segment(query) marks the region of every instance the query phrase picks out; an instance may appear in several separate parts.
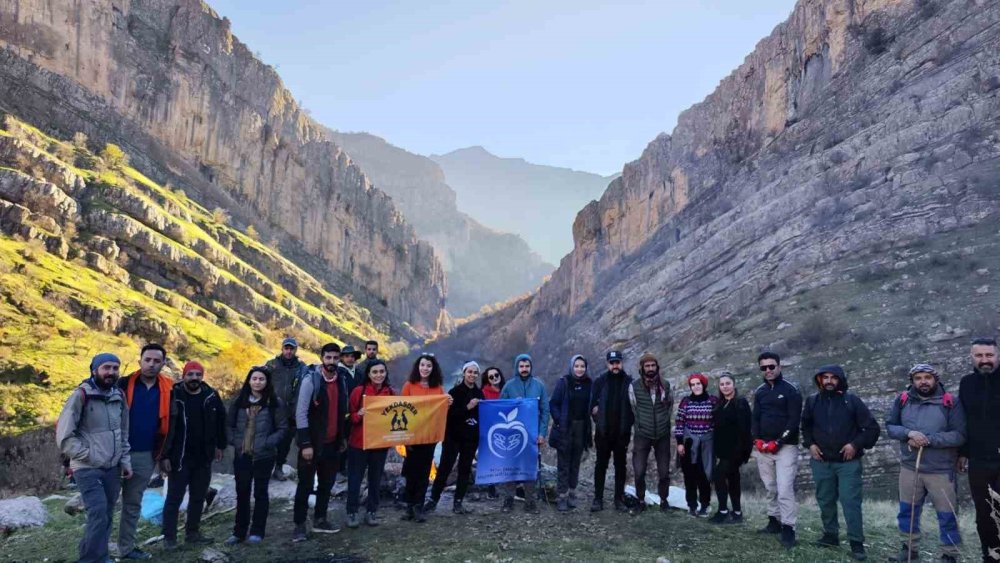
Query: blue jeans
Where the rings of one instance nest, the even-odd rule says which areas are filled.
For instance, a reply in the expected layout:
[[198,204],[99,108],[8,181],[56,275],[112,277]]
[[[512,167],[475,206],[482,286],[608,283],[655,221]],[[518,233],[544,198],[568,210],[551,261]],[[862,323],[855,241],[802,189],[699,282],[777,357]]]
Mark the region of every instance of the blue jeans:
[[105,469],[78,469],[74,474],[86,511],[86,522],[83,536],[78,545],[81,563],[97,562],[102,563],[108,560],[108,545],[112,528],[113,513],[121,488],[121,470],[118,466]]

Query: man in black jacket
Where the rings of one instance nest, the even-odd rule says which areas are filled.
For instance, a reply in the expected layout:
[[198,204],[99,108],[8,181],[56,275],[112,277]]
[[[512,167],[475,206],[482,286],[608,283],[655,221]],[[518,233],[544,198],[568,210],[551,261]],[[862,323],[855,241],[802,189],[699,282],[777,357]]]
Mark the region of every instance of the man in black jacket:
[[591,413],[596,427],[594,441],[596,452],[595,475],[595,491],[591,512],[603,510],[603,498],[608,464],[613,454],[615,471],[614,504],[616,510],[627,511],[624,501],[624,489],[627,476],[627,454],[634,417],[629,400],[628,389],[633,379],[622,369],[623,355],[618,351],[611,351],[606,355],[608,370],[594,381],[591,399]]
[[297,355],[298,344],[294,337],[286,337],[282,342],[282,352],[267,362],[266,366],[273,375],[273,388],[280,399],[286,403],[289,416],[288,424],[290,431],[285,434],[278,448],[272,477],[278,481],[284,481],[286,477],[284,471],[284,467],[290,450],[295,428],[294,412],[297,399],[295,392],[297,382],[303,376],[307,369],[306,365]]
[[997,502],[992,500],[992,495],[1000,491],[1000,362],[996,340],[982,338],[974,340],[971,351],[974,372],[963,377],[959,389],[959,400],[966,416],[967,428],[967,442],[960,448],[959,471],[968,471],[970,490],[975,506],[977,530],[981,544],[983,561],[1000,559],[1000,531],[993,518],[994,511],[1000,508]]
[[809,397],[803,410],[801,423],[803,446],[808,448],[812,458],[810,462],[816,489],[816,498],[821,512],[824,534],[817,544],[822,547],[839,547],[839,533],[837,507],[838,499],[843,508],[852,557],[857,560],[865,560],[862,508],[862,465],[860,459],[864,451],[874,446],[880,434],[879,426],[867,407],[858,396],[848,392],[848,378],[840,365],[828,365],[820,368],[814,377],[819,392]]
[[212,543],[212,539],[202,535],[199,530],[201,517],[210,483],[212,461],[221,461],[223,450],[227,444],[225,407],[216,391],[203,382],[204,369],[199,363],[191,361],[185,364],[183,371],[183,381],[174,386],[171,394],[169,427],[161,460],[162,469],[168,474],[168,488],[163,511],[163,525],[164,547],[168,550],[177,549],[176,538],[179,507],[186,491],[189,497],[185,530],[185,543]]
[[755,450],[753,454],[756,459],[759,474],[767,491],[769,523],[761,532],[779,534],[782,545],[789,549],[795,545],[795,528],[798,506],[795,496],[794,483],[798,468],[798,439],[802,405],[802,397],[797,387],[784,379],[782,374],[779,355],[772,352],[764,352],[758,356],[758,365],[765,382],[755,390],[751,424]]

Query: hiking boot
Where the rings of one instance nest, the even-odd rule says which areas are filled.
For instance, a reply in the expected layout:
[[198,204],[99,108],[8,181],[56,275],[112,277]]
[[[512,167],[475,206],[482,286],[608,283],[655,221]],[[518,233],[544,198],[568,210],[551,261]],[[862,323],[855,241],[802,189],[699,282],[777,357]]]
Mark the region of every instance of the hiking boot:
[[861,561],[865,561],[867,558],[863,542],[855,541],[850,541],[850,552],[851,556],[854,560]]
[[597,512],[602,511],[604,507],[603,504],[603,499],[599,498],[594,498],[590,510],[592,512]]
[[276,465],[272,473],[272,479],[279,481],[285,481],[286,477],[284,473],[282,465]]
[[501,512],[505,513],[509,512],[513,509],[514,501],[513,497],[508,497],[503,500],[501,507]]
[[453,501],[452,513],[461,515],[464,514],[469,514],[472,512],[471,509],[464,507],[462,499],[457,499]]
[[688,513],[688,515],[694,518],[698,518],[700,516],[699,515],[698,511],[694,508],[689,508]]
[[721,524],[725,523],[730,520],[730,515],[728,511],[724,512],[718,510],[713,516],[708,519],[708,522],[714,524]]
[[360,519],[357,513],[351,513],[347,515],[346,522],[346,527],[353,529],[360,527]]
[[525,509],[524,509],[526,513],[535,514],[539,514],[540,512],[537,503],[534,499],[530,499],[525,501]]
[[438,502],[438,500],[432,498],[424,503],[423,507],[423,511],[426,513],[435,512]]
[[[170,552],[178,550],[178,544],[176,539],[165,539],[163,550]],[[133,556],[133,554],[136,550],[135,549],[121,558],[123,559],[148,559],[152,557],[145,557]]]
[[627,506],[623,499],[617,497],[614,501],[614,507],[616,511],[621,512],[627,512],[628,510]]
[[499,499],[500,498],[495,485],[489,485],[487,492],[487,498],[493,500]]
[[305,525],[301,524],[295,525],[292,537],[292,542],[294,543],[303,542],[307,540],[307,535]]
[[787,549],[791,549],[797,545],[795,530],[792,526],[782,524],[780,532],[780,544]]
[[214,538],[210,537],[204,535],[199,532],[189,535],[185,536],[185,544],[196,544],[205,545],[213,543],[215,541]]
[[758,533],[767,534],[780,534],[782,530],[782,526],[778,518],[769,515],[767,526],[759,530]]
[[336,527],[330,523],[325,519],[317,521],[314,521],[312,529],[314,533],[334,534],[339,532],[340,528]]
[[557,502],[556,508],[558,512],[566,512],[570,510],[568,498],[565,496],[560,496]]
[[912,550],[912,554],[907,542],[903,542],[899,551],[888,558],[891,561],[900,561],[904,562],[909,561],[917,561],[919,553],[917,549]]
[[730,518],[727,524],[743,524],[744,520],[742,513],[734,511],[730,513]]
[[417,523],[425,523],[427,520],[426,514],[422,505],[416,505],[413,512],[414,516],[413,520]]
[[380,520],[375,512],[367,512],[364,518],[365,524],[371,527],[375,527],[380,525]]
[[404,521],[409,521],[414,520],[415,516],[414,504],[407,504],[404,514],[399,518]]
[[838,535],[828,533],[824,533],[822,537],[814,543],[819,547],[839,547],[840,544]]
[[239,536],[232,535],[224,541],[224,546],[234,546],[244,541],[243,538],[237,537]]
[[570,489],[567,499],[568,505],[571,510],[577,508],[576,502],[576,492],[574,489]]
[[636,506],[629,510],[629,514],[634,515],[638,515],[646,510],[646,504],[644,501],[640,501]]
[[[942,554],[939,559],[939,563],[957,563],[957,558],[951,555],[943,554]],[[916,559],[915,556],[914,559]]]

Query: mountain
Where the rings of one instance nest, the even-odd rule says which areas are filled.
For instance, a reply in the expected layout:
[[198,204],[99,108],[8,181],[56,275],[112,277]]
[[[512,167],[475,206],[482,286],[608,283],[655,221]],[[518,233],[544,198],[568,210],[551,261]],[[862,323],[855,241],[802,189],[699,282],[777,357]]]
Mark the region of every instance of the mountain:
[[[1000,57],[1000,3],[980,1],[800,0],[792,13],[705,100],[682,113],[672,133],[659,135],[602,195],[579,212],[573,226],[574,248],[541,290],[493,314],[466,324],[428,348],[440,355],[482,359],[506,366],[516,352],[531,351],[550,384],[573,353],[585,353],[597,366],[607,349],[623,349],[629,370],[642,351],[654,352],[675,384],[685,372],[734,370],[742,393],[750,393],[761,381],[753,362],[760,349],[772,349],[785,356],[786,375],[808,393],[815,391],[811,370],[831,360],[845,364],[854,390],[867,400],[879,418],[905,383],[908,366],[925,360],[938,365],[951,389],[969,368],[968,337],[997,334],[1000,196]],[[866,478],[890,488],[895,479],[892,443],[885,439],[867,462]]]
[[377,188],[390,195],[420,238],[431,243],[442,262],[448,281],[447,309],[452,316],[465,317],[486,306],[501,302],[536,289],[555,268],[541,259],[519,236],[489,229],[457,209],[455,192],[449,186],[439,165],[426,157],[414,154],[392,145],[379,137],[365,133],[345,133],[330,131],[331,138],[346,151],[348,155],[364,169]]
[[287,250],[339,292],[374,310],[384,310],[383,318],[401,329],[405,323],[428,335],[438,329],[444,317],[445,274],[430,245],[419,241],[386,194],[373,188],[365,175],[298,106],[274,69],[253,57],[251,50],[232,35],[229,19],[220,17],[200,0],[102,0],[80,3],[31,0],[0,5],[0,108],[66,140],[81,131],[98,147],[114,142],[131,156],[132,164],[150,178],[178,185],[206,208],[223,207],[239,221],[288,238]]
[[613,178],[569,169],[533,164],[519,158],[499,158],[481,147],[471,147],[429,157],[443,169],[448,184],[456,191],[458,208],[489,227],[519,235],[548,262],[557,263],[572,249],[571,226],[578,210],[601,194]]

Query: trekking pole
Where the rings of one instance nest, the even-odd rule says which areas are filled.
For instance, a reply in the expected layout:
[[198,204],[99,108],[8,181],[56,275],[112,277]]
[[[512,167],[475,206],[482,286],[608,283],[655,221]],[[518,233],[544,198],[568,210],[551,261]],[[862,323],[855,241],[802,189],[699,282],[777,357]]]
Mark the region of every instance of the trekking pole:
[[917,488],[919,484],[919,471],[924,447],[920,446],[916,460],[911,498],[911,512],[908,533],[907,556],[907,563],[911,563],[913,556],[913,532],[916,510],[915,503],[917,492]]

